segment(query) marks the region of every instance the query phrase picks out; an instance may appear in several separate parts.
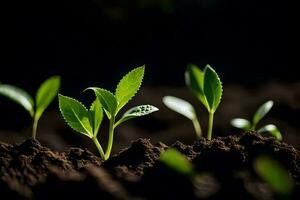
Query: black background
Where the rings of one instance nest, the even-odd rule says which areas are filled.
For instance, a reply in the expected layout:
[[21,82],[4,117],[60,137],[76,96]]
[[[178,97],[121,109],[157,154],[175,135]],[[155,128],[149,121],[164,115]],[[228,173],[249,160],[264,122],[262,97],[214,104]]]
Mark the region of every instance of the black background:
[[30,1],[5,1],[1,3],[1,15],[0,62],[0,81],[22,86],[34,92],[38,84],[50,75],[57,74],[61,75],[63,79],[63,90],[73,94],[77,93],[87,86],[94,85],[113,88],[119,78],[130,69],[146,63],[147,68],[145,85],[184,85],[183,73],[188,63],[193,63],[203,66],[208,63],[216,69],[225,83],[236,82],[243,84],[262,83],[270,79],[296,80],[297,75],[289,60],[289,1],[278,1],[270,0],[258,1],[246,0],[242,1],[234,0],[129,0],[116,0],[112,1],[96,0],[58,0]]

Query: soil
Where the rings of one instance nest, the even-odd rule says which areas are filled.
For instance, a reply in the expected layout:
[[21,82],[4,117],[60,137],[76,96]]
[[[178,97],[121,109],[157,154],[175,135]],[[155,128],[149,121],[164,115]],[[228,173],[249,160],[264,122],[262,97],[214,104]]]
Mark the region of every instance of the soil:
[[[260,155],[268,155],[281,163],[288,171],[296,184],[292,198],[296,200],[299,195],[300,175],[300,152],[290,145],[277,141],[272,138],[267,138],[253,132],[249,132],[236,136],[219,137],[210,141],[203,139],[197,141],[192,145],[188,145],[178,142],[168,146],[160,142],[152,144],[149,139],[139,139],[133,142],[130,147],[124,149],[104,162],[87,150],[78,148],[71,148],[68,152],[62,153],[56,152],[44,147],[36,140],[29,139],[20,144],[12,145],[0,142],[0,195],[6,199],[44,199],[65,198],[72,199],[93,198],[97,197],[103,199],[230,199],[281,199],[258,177],[253,168],[253,160]],[[200,176],[199,180],[194,181],[184,176],[177,174],[158,161],[161,152],[171,147],[176,148],[186,156],[194,165]]]

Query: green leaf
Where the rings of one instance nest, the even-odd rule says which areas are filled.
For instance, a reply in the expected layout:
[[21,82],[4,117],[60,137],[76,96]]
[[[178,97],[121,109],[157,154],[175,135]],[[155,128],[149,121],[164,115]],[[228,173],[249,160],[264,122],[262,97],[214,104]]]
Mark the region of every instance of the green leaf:
[[172,96],[167,96],[163,97],[163,103],[170,109],[186,117],[191,120],[193,120],[196,118],[197,118],[195,110],[193,106],[188,102],[182,99]]
[[270,187],[277,193],[283,195],[288,195],[292,192],[294,185],[293,181],[289,175],[287,171],[281,164],[274,160],[268,157],[264,156],[261,156],[256,159],[254,163],[254,167],[256,171],[265,182],[269,184]]
[[159,160],[168,167],[178,173],[184,175],[188,176],[192,176],[196,173],[194,173],[194,169],[191,163],[186,159],[184,155],[183,155],[177,150],[173,149],[169,149],[164,152],[161,155]]
[[115,92],[115,96],[118,102],[117,112],[126,104],[127,104],[130,99],[136,94],[140,87],[144,76],[145,66],[141,66],[131,71],[123,77],[119,83],[118,84]]
[[115,124],[115,127],[124,122],[130,119],[147,115],[159,110],[159,109],[151,105],[140,105],[132,108],[125,112],[121,119]]
[[70,127],[76,131],[81,133],[91,138],[93,137],[93,128],[90,122],[90,114],[83,104],[76,100],[72,98],[65,96],[59,94],[59,107],[64,119]]
[[94,137],[96,137],[98,133],[101,123],[103,119],[103,112],[102,107],[98,99],[96,99],[92,104],[90,108],[91,117],[90,120],[91,123],[93,128]]
[[209,108],[208,111],[214,113],[218,107],[222,97],[222,84],[218,76],[218,75],[213,68],[208,65],[207,65],[204,70],[204,93],[206,97],[208,104]]
[[201,102],[208,110],[209,108],[208,103],[204,93],[204,73],[195,65],[191,65],[193,64],[189,65],[185,73],[185,77],[186,85],[190,88],[193,93]]
[[95,93],[100,102],[106,113],[108,118],[114,117],[116,115],[117,105],[118,105],[117,100],[113,94],[107,90],[101,88],[91,87],[89,88],[88,88],[85,90],[89,89],[93,90]]
[[245,130],[249,130],[251,128],[251,124],[248,120],[241,118],[236,118],[231,120],[231,125],[237,128],[239,128]]
[[28,111],[33,118],[34,115],[34,102],[31,96],[25,91],[17,87],[10,85],[4,84],[0,84],[0,94],[10,99],[16,103],[20,105]]
[[36,106],[35,119],[39,119],[45,110],[53,100],[56,97],[59,90],[60,84],[60,77],[58,76],[54,76],[44,81],[46,82],[43,82],[37,92],[36,97]]
[[274,102],[272,101],[267,101],[267,102],[260,106],[256,112],[255,113],[253,119],[253,124],[255,125],[270,111],[273,106]]
[[282,135],[278,128],[274,125],[272,124],[268,124],[270,125],[267,125],[259,129],[258,132],[259,133],[267,132],[273,136],[278,140],[280,140],[278,141],[282,140]]

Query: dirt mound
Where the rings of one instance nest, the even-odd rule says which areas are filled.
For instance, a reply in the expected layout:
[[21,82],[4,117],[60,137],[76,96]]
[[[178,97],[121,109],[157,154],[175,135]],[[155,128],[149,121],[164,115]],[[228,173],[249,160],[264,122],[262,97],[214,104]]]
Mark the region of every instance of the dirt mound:
[[108,161],[101,163],[100,159],[88,151],[72,147],[67,153],[54,152],[40,145],[38,141],[29,139],[18,145],[0,144],[0,191],[1,195],[11,199],[54,199],[58,196],[63,198],[94,197],[96,194],[99,198],[106,199],[216,199],[238,198],[249,199],[280,199],[258,176],[253,167],[253,160],[260,155],[268,155],[282,164],[294,179],[296,186],[292,199],[296,199],[299,194],[300,176],[300,154],[298,150],[287,144],[277,141],[272,138],[266,138],[253,132],[249,132],[237,136],[219,137],[209,141],[203,138],[192,145],[185,145],[180,142],[174,143],[171,147],[178,149],[192,162],[199,174],[199,178],[192,180],[174,172],[159,162],[159,155],[169,147],[162,143],[152,144],[149,139],[140,139],[132,143],[130,147],[123,150],[118,154],[111,157]]

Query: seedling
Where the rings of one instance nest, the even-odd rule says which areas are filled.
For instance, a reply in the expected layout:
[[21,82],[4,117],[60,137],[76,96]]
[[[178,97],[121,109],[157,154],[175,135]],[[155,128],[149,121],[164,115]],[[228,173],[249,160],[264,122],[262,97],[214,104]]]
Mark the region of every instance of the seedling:
[[[258,123],[262,120],[271,109],[273,107],[274,103],[274,102],[270,100],[265,103],[258,108],[253,117],[252,122],[249,121],[249,120],[241,118],[236,118],[231,120],[231,124],[235,127],[246,131],[255,131]],[[257,130],[258,133],[262,133],[266,132],[270,134],[276,138],[278,140],[282,140],[282,135],[278,128],[273,124],[269,124],[267,125],[266,125]]]
[[15,86],[6,84],[0,84],[0,94],[10,99],[21,106],[28,111],[33,120],[32,134],[32,138],[36,139],[36,135],[38,122],[41,116],[45,110],[57,95],[60,85],[60,77],[58,76],[53,76],[48,79],[42,83],[36,94],[35,100],[24,90]]
[[[222,95],[223,90],[222,88],[222,84],[218,75],[215,71],[210,65],[206,65],[203,71],[199,69],[196,65],[189,65],[185,73],[186,85],[190,88],[193,93],[207,110],[209,114],[207,137],[208,140],[211,140],[212,136],[213,124],[214,114],[218,107],[220,103]],[[167,96],[163,98],[164,104],[169,108],[179,113],[192,120],[197,137],[200,138],[202,134],[201,127],[196,115],[194,107],[189,103],[182,99],[175,97]]]
[[[101,88],[91,87],[85,89],[94,91],[96,98],[88,110],[83,104],[76,100],[59,94],[59,102],[60,110],[65,120],[70,127],[76,131],[92,139],[98,150],[102,159],[107,160],[110,156],[113,144],[114,132],[115,128],[127,120],[146,115],[159,110],[157,108],[151,105],[144,105],[136,106],[126,111],[120,119],[116,121],[116,117],[120,110],[127,104],[140,88],[144,74],[144,65],[133,70],[123,77],[119,83],[114,94],[107,90]],[[110,122],[109,123],[108,143],[105,153],[98,140],[97,136],[103,117],[103,109]]]
[[273,190],[275,192],[280,195],[287,196],[291,195],[292,192],[294,187],[294,183],[292,178],[289,175],[286,169],[278,162],[266,156],[260,156],[255,160],[254,164],[254,168],[256,172]]
[[182,175],[186,176],[190,178],[193,178],[196,174],[194,167],[185,157],[185,156],[181,154],[178,150],[172,148],[167,150],[160,155],[160,162],[175,172]]

